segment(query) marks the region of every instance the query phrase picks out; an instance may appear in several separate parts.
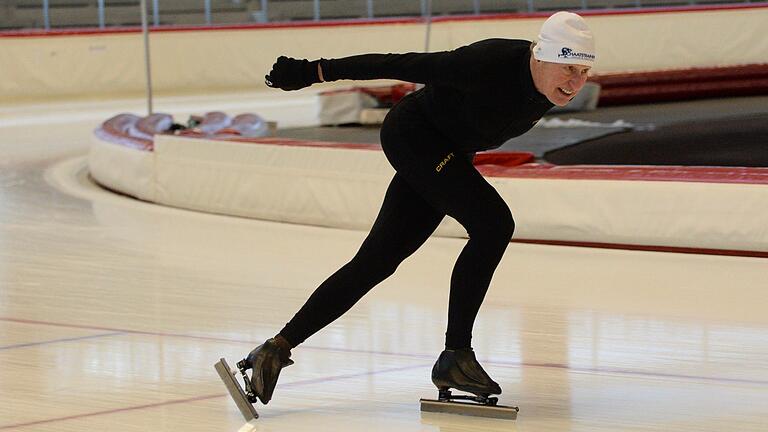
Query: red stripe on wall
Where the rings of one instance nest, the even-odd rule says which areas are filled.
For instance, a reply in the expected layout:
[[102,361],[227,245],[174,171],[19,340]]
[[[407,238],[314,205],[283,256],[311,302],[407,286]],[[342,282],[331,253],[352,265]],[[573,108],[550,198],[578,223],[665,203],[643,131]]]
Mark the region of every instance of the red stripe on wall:
[[739,250],[717,249],[694,248],[661,246],[639,245],[622,244],[587,242],[560,241],[550,240],[517,239],[513,239],[511,243],[520,243],[559,246],[584,247],[591,248],[624,250],[675,253],[705,255],[731,256],[761,258],[768,258],[768,252]]
[[[406,17],[402,18],[363,19],[293,22],[285,22],[207,26],[166,26],[149,29],[154,33],[172,32],[205,31],[260,30],[282,28],[300,29],[305,28],[411,24],[423,23],[424,19],[420,17]],[[723,11],[732,10],[768,8],[768,2],[730,5],[687,6],[656,8],[613,9],[595,10],[572,10],[585,17],[596,16],[624,15]],[[0,32],[0,38],[16,38],[101,35],[132,33],[140,33],[142,28],[138,27],[112,27],[102,30],[95,28],[62,29],[46,31],[37,29]],[[550,16],[553,12],[495,14],[444,16],[438,16],[432,17],[432,22],[450,22],[502,20],[537,19]]]

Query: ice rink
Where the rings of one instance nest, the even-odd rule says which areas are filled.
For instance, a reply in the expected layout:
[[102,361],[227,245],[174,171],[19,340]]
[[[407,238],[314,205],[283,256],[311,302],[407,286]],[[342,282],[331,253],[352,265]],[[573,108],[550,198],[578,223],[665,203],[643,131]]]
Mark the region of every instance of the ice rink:
[[[244,422],[212,367],[221,356],[233,364],[285,324],[319,283],[353,255],[366,233],[267,222],[193,212],[144,203],[100,189],[87,176],[86,158],[93,128],[118,112],[143,112],[143,101],[0,106],[0,431],[237,431]],[[428,376],[442,345],[446,322],[448,284],[452,265],[465,241],[435,237],[347,314],[292,352],[296,364],[284,370],[273,401],[262,407],[255,431],[766,431],[768,420],[768,259],[511,244],[494,278],[474,330],[474,347],[486,369],[504,388],[499,403],[521,407],[517,422],[419,412],[419,398],[437,396]],[[157,110],[182,115],[211,108],[230,112],[253,111],[288,126],[313,113],[307,96],[272,94],[269,101],[255,95],[159,99]]]

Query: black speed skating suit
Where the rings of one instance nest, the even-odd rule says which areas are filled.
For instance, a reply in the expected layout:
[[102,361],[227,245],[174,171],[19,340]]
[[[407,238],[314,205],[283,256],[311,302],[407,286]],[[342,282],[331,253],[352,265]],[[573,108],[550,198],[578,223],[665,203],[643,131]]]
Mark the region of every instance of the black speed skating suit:
[[471,159],[474,152],[496,148],[509,139],[525,133],[553,106],[534,86],[529,64],[529,40],[489,39],[447,52],[395,54],[370,54],[320,61],[325,81],[349,79],[358,80],[387,78],[426,84],[424,88],[405,97],[388,113],[381,130],[381,141],[384,153],[396,171],[386,193],[383,204],[370,232],[357,253],[350,261],[319,286],[306,303],[280,333],[295,346],[342,315],[373,287],[393,273],[400,263],[424,243],[446,215],[453,217],[468,231],[469,239],[452,270],[446,348],[453,349],[470,347],[473,324],[494,272],[514,231],[514,220],[507,205],[492,186],[473,167]]

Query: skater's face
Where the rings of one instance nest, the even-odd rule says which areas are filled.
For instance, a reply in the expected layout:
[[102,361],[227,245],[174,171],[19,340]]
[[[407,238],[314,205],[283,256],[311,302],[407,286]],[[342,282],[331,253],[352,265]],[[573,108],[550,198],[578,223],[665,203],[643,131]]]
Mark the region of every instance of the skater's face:
[[589,66],[555,63],[540,61],[531,57],[531,70],[535,86],[538,91],[548,98],[549,101],[558,106],[565,106],[577,95],[586,82],[590,68]]

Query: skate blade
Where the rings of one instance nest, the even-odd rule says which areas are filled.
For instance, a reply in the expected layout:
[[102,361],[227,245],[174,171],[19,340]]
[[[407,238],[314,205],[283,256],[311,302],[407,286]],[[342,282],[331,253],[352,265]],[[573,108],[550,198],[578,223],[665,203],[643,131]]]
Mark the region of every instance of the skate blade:
[[215,364],[214,367],[224,384],[237,407],[247,422],[259,418],[258,414],[253,405],[249,402],[245,393],[233,374],[230,368],[224,358],[221,358],[220,361]]
[[519,409],[518,407],[498,405],[493,406],[453,401],[449,402],[429,399],[420,399],[421,407],[421,412],[427,412],[453,414],[500,419],[512,420],[516,420]]

